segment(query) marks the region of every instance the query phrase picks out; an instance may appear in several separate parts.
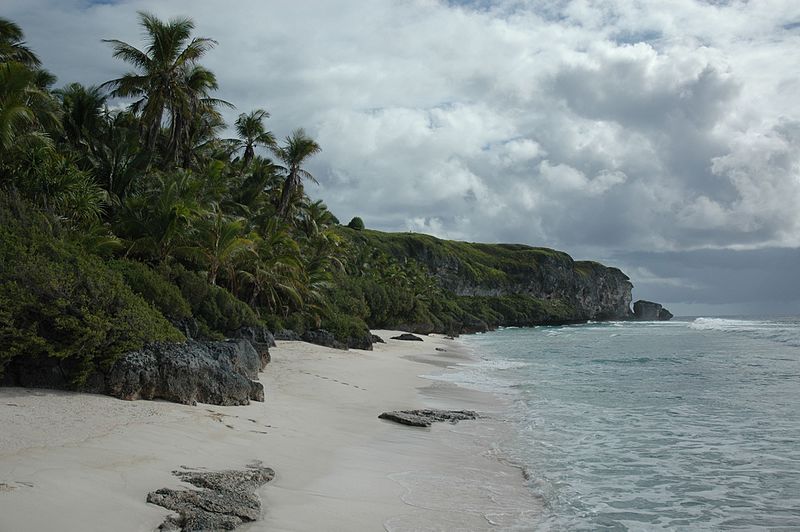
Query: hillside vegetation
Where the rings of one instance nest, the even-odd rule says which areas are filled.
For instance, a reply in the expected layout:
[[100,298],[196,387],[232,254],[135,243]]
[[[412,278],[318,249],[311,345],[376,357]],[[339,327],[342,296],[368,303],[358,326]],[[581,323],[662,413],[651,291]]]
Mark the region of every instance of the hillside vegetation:
[[60,85],[25,42],[22,28],[0,17],[0,377],[20,364],[48,362],[48,367],[78,387],[98,368],[107,368],[123,353],[154,341],[182,342],[185,338],[220,339],[250,326],[303,331],[325,328],[344,344],[369,345],[369,327],[394,327],[420,332],[460,333],[507,325],[526,325],[628,316],[631,284],[620,271],[594,263],[575,262],[563,252],[518,245],[451,242],[420,234],[394,234],[368,230],[358,216],[344,227],[323,202],[309,199],[304,186],[316,181],[306,165],[322,148],[300,127],[279,140],[266,126],[270,115],[264,108],[243,111],[232,125],[231,139],[220,110],[234,105],[216,97],[219,81],[201,62],[216,41],[193,35],[194,23],[186,17],[163,21],[147,13],[138,14],[144,42],[131,44],[111,38],[101,45],[120,62],[120,76],[96,87],[74,82]]

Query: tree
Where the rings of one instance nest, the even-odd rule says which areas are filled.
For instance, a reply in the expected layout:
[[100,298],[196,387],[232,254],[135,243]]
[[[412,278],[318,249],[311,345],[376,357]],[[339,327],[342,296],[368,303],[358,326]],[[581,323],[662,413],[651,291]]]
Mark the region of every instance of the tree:
[[302,189],[302,178],[309,179],[316,183],[316,179],[309,172],[302,168],[303,164],[312,156],[321,151],[321,147],[300,128],[293,131],[291,135],[287,137],[283,146],[276,146],[272,148],[273,153],[286,165],[283,169],[286,174],[282,188],[277,210],[277,216],[283,220],[287,220],[292,198],[296,193]]
[[197,234],[194,239],[197,243],[196,251],[208,268],[208,282],[215,286],[220,269],[225,268],[241,254],[251,247],[252,241],[243,236],[246,223],[241,219],[233,219],[225,215],[218,204],[213,204],[211,211],[206,214],[198,225]]
[[16,62],[31,68],[37,67],[41,64],[39,59],[34,52],[29,49],[23,40],[24,35],[20,27],[10,20],[0,17],[0,63],[9,62]]
[[271,131],[266,131],[264,125],[264,120],[270,116],[268,112],[262,109],[257,109],[246,114],[244,113],[240,114],[235,124],[237,135],[242,139],[238,143],[240,149],[244,149],[243,160],[243,168],[248,168],[255,155],[255,146],[262,146],[271,148],[276,145],[276,140]]
[[[166,23],[146,12],[139,12],[140,24],[146,32],[146,47],[142,50],[120,40],[108,39],[103,41],[111,44],[114,50],[113,56],[131,64],[136,70],[104,84],[112,89],[111,96],[126,98],[139,98],[131,105],[134,112],[141,113],[143,134],[143,144],[152,156],[165,112],[170,113],[169,138],[176,139],[184,134],[180,129],[187,126],[180,118],[180,112],[193,97],[190,84],[191,74],[198,60],[217,43],[210,38],[190,37],[195,23],[189,18],[175,18]],[[216,81],[211,82],[207,79],[201,86],[208,90],[216,89]]]
[[347,225],[347,227],[357,230],[363,230],[365,227],[363,220],[359,217],[355,217],[351,219],[351,220]]
[[89,139],[100,129],[104,114],[106,98],[99,87],[92,86],[86,87],[78,83],[72,83],[55,91],[55,95],[61,102],[63,113],[62,120],[64,135],[69,143],[75,148],[79,148],[82,152],[88,148]]

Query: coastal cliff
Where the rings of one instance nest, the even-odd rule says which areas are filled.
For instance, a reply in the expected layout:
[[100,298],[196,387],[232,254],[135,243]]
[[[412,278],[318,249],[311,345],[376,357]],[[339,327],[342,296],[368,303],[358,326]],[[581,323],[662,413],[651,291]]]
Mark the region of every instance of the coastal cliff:
[[[439,296],[457,304],[464,312],[455,318],[458,323],[443,327],[432,326],[441,332],[469,332],[493,328],[497,326],[576,322],[590,320],[623,320],[632,318],[631,303],[632,282],[621,270],[590,261],[575,261],[566,253],[550,249],[516,244],[484,244],[442,240],[429,235],[410,233],[385,233],[377,231],[341,228],[341,234],[356,250],[362,269],[377,268],[383,255],[383,270],[387,263],[408,275],[428,276],[433,282],[428,298],[434,300]],[[376,325],[400,327],[425,332],[426,327],[415,321],[390,320]],[[442,315],[453,309],[452,305],[434,304]]]

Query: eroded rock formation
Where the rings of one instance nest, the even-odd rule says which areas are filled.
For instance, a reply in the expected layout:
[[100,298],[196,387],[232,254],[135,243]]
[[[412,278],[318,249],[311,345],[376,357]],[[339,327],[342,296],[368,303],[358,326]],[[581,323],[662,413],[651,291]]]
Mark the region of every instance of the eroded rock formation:
[[196,490],[176,490],[164,488],[147,494],[147,502],[161,506],[178,513],[177,517],[169,516],[158,529],[162,531],[198,532],[203,531],[232,530],[244,523],[258,520],[261,512],[261,501],[254,491],[274,478],[275,471],[256,462],[244,470],[232,470],[213,472],[186,470],[173,472],[180,479],[200,489]]
[[397,411],[385,412],[379,415],[379,419],[384,419],[406,425],[420,427],[430,427],[433,422],[445,422],[456,423],[462,420],[473,420],[478,418],[477,412],[465,410],[416,409],[418,410]]

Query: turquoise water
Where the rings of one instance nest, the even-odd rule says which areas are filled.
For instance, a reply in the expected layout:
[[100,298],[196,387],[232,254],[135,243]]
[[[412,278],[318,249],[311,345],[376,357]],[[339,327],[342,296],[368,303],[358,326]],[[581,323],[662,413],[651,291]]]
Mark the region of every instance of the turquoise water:
[[800,530],[800,319],[736,320],[702,318],[664,323],[610,323],[524,329],[507,329],[464,338],[482,358],[478,363],[459,366],[446,379],[506,396],[513,405],[507,415],[511,436],[498,444],[503,454],[526,467],[531,488],[546,502],[543,530],[746,530],[783,527]]

